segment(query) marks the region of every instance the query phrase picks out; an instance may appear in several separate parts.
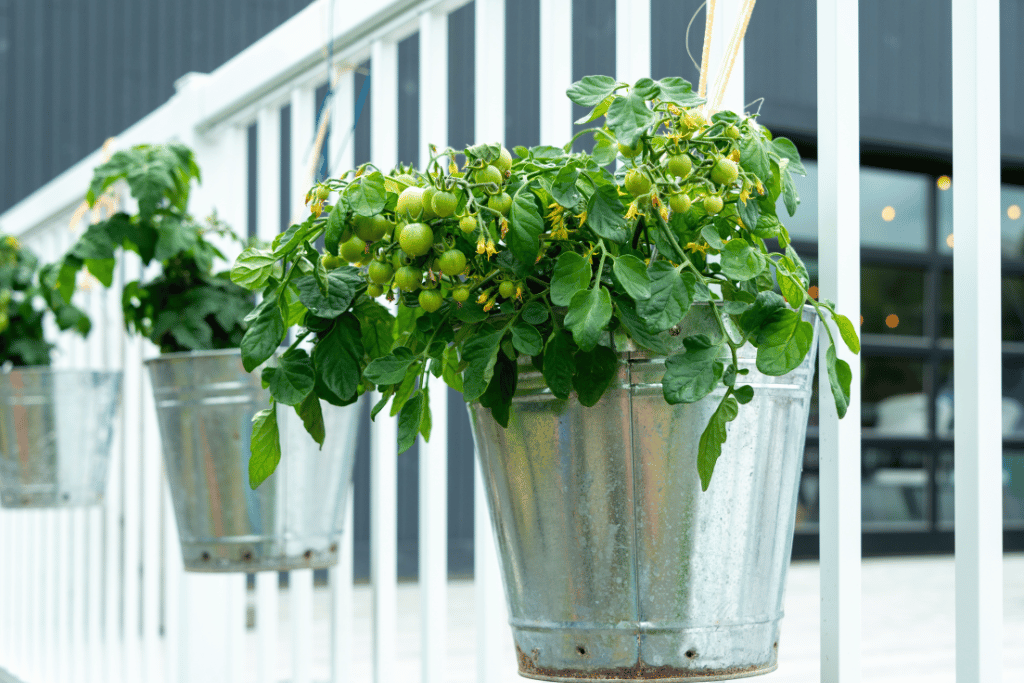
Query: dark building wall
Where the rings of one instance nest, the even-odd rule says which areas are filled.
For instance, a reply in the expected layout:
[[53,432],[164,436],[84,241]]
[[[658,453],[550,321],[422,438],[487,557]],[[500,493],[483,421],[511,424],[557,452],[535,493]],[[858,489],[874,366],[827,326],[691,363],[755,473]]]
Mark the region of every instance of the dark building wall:
[[306,6],[309,0],[177,0],[173,2],[150,0],[0,0],[0,159],[0,212],[11,206],[42,185],[166,101],[174,92],[174,81],[189,71],[210,72]]

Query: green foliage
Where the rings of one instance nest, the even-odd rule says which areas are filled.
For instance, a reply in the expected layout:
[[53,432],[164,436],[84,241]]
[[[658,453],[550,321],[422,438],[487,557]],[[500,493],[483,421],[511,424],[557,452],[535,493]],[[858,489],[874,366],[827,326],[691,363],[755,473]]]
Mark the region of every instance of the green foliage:
[[[131,213],[123,211],[89,227],[58,263],[48,265],[44,275],[54,283],[66,302],[72,299],[77,273],[84,267],[103,284],[110,287],[118,256],[125,250],[137,253],[145,266],[156,260],[160,266],[159,273],[145,281],[135,280],[125,284],[122,301],[127,331],[145,336],[159,346],[162,352],[239,348],[247,327],[244,319],[253,307],[253,296],[247,289],[232,282],[229,272],[214,272],[215,261],[226,259],[210,238],[214,236],[238,240],[232,231],[214,216],[202,223],[187,212],[191,183],[201,178],[191,150],[183,145],[140,145],[114,154],[109,160],[96,168],[86,196],[89,205],[94,207],[99,197],[118,181],[124,180],[138,209]],[[274,260],[268,254],[249,249],[249,258],[236,266],[237,276],[251,283],[266,283],[274,270]]]
[[[709,122],[698,108],[703,102],[683,78],[643,79],[631,85],[592,75],[571,86],[566,94],[576,103],[592,109],[580,122],[599,122],[579,134],[594,136],[594,153],[572,153],[572,146],[514,147],[515,157],[498,143],[432,151],[425,169],[379,169],[369,164],[317,185],[309,194],[310,218],[286,231],[269,250],[244,251],[231,273],[235,282],[264,295],[242,349],[248,367],[256,367],[283,339],[294,320],[303,328],[296,337],[314,343],[310,357],[299,354],[264,375],[276,403],[303,406],[314,396],[341,405],[374,388],[381,393],[371,417],[388,407],[397,420],[400,452],[431,432],[428,376],[442,377],[468,401],[479,402],[501,426],[509,424],[520,368],[530,365],[540,371],[554,398],[595,405],[616,378],[625,341],[667,358],[662,386],[667,403],[691,403],[724,393],[698,444],[698,468],[705,490],[739,408],[755,397],[735,354],[745,343],[757,346],[757,368],[772,375],[789,373],[810,353],[814,327],[803,319],[804,301],[833,322],[852,351],[860,348],[852,325],[828,303],[806,298],[809,278],[775,209],[780,199],[791,215],[798,202],[791,174],[805,172],[792,141],[773,137],[752,118],[719,111]],[[830,343],[827,369],[841,415],[849,404],[849,366],[835,357],[832,330],[826,325]],[[680,322],[697,306],[714,321],[715,333],[679,338]],[[426,223],[433,244],[403,252],[398,235],[411,223]],[[437,216],[428,198],[441,192],[454,196],[454,214]],[[438,263],[454,251],[466,270],[450,275]],[[374,302],[384,296],[391,310]],[[270,450],[258,462],[274,461]]]
[[41,271],[38,258],[28,249],[22,246],[14,236],[0,234],[0,365],[28,366],[49,365],[53,344],[46,340],[44,333],[44,317],[51,312],[59,329],[75,331],[85,337],[92,327],[89,317],[80,309],[64,300],[55,289],[55,281],[44,277],[46,271]]

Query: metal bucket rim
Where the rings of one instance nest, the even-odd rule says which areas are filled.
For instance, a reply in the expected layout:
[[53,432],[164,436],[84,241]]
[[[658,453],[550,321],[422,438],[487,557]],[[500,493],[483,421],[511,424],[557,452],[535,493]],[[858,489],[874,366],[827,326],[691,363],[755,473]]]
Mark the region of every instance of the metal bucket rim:
[[0,377],[8,377],[15,372],[35,376],[42,376],[48,374],[54,376],[85,375],[90,374],[104,376],[118,376],[123,374],[123,370],[115,369],[68,368],[39,365],[32,366],[16,366],[0,371]]
[[237,347],[232,348],[208,350],[197,350],[178,352],[162,353],[155,357],[144,360],[144,364],[149,365],[157,364],[161,362],[168,362],[201,358],[222,357],[241,357],[241,350]]

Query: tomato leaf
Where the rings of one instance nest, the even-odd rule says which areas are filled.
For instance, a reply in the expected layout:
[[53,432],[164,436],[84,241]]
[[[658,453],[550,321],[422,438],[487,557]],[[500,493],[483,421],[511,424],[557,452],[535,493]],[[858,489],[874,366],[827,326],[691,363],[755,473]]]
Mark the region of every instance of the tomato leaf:
[[322,449],[325,439],[325,424],[320,401],[315,392],[311,391],[299,405],[295,406],[296,413],[300,417],[307,432]]
[[692,84],[681,77],[669,77],[656,81],[660,87],[659,99],[666,102],[671,102],[681,107],[693,107],[704,103],[706,100],[700,97],[692,91]]
[[562,400],[568,399],[572,386],[572,378],[575,373],[575,366],[572,337],[564,331],[555,330],[551,335],[546,345],[544,353],[543,375],[546,383],[553,395]]
[[365,278],[357,268],[345,266],[326,273],[325,284],[328,288],[326,296],[322,291],[316,277],[312,274],[303,275],[295,278],[294,283],[297,288],[300,301],[315,315],[325,318],[334,318],[347,311],[355,297],[365,285]]
[[245,372],[251,372],[258,366],[270,358],[278,348],[285,334],[286,329],[280,310],[273,297],[268,297],[262,301],[255,311],[255,316],[251,321],[241,341],[241,353]]
[[513,254],[520,261],[525,264],[533,264],[539,250],[539,237],[544,228],[543,220],[537,207],[532,193],[526,188],[521,188],[513,198],[509,219],[509,229],[505,239]]
[[651,283],[650,298],[637,302],[637,311],[646,322],[651,332],[656,333],[663,332],[682,320],[692,303],[695,287],[695,278],[691,272],[680,273],[671,264],[664,261],[656,261],[647,270]]
[[480,332],[465,341],[462,350],[463,359],[468,365],[463,375],[463,397],[468,402],[478,400],[486,390],[494,371],[494,365],[497,359],[500,341],[504,335],[504,330],[499,330],[488,333]]
[[767,264],[767,259],[760,251],[754,248],[743,238],[733,238],[724,245],[721,254],[721,268],[723,273],[731,279],[739,281],[749,280],[755,277],[763,271]]
[[330,331],[318,341],[313,350],[312,359],[317,374],[327,389],[342,400],[353,399],[357,394],[357,389],[360,379],[360,364],[364,353],[360,336],[359,322],[352,313],[344,313],[334,323]]
[[248,465],[248,470],[250,487],[254,490],[268,478],[275,470],[281,458],[280,436],[277,419],[276,408],[273,404],[269,408],[259,411],[254,418],[250,445],[251,453]]
[[852,372],[848,363],[841,359],[837,359],[835,345],[830,343],[826,353],[826,363],[830,386],[836,406],[838,417],[843,419],[849,407],[852,376]]
[[369,363],[363,372],[365,378],[377,385],[390,385],[402,382],[405,378],[410,366],[420,358],[408,348],[399,346],[393,352],[374,360]]
[[368,217],[380,213],[385,207],[387,203],[387,191],[385,187],[383,174],[378,171],[374,171],[361,177],[358,181],[351,184],[345,189],[345,198],[355,214]]
[[835,313],[832,318],[836,323],[842,338],[852,353],[859,353],[860,349],[860,343],[854,327],[851,321],[845,316],[841,314]]
[[707,491],[718,459],[721,455],[722,446],[727,440],[726,424],[735,419],[738,413],[738,405],[736,399],[731,395],[722,400],[710,419],[708,424],[700,438],[698,448],[698,470],[701,481],[702,490]]
[[589,227],[597,235],[618,244],[623,244],[629,239],[629,234],[626,228],[627,223],[624,216],[624,206],[619,198],[616,185],[604,184],[596,187],[588,202],[585,226]]
[[295,348],[288,351],[280,357],[278,366],[265,368],[262,375],[264,382],[269,387],[271,394],[278,403],[290,406],[298,406],[314,388],[315,382],[315,375],[312,360],[304,349]]
[[558,204],[568,209],[574,209],[581,198],[581,194],[576,184],[579,174],[579,170],[576,166],[570,165],[561,168],[555,176],[551,183],[551,196]]
[[767,375],[780,376],[790,372],[800,365],[810,349],[813,338],[814,327],[810,323],[802,320],[799,312],[787,309],[776,314],[770,322],[762,327],[757,339],[758,348],[756,362],[757,369]]
[[614,92],[619,85],[613,78],[603,75],[590,75],[574,83],[567,89],[566,94],[574,103],[584,106],[594,106],[598,104]]
[[542,337],[535,327],[527,324],[518,323],[511,328],[512,338],[512,342],[516,351],[522,354],[532,356],[538,355],[543,351],[544,345]]
[[274,267],[278,259],[269,251],[253,247],[243,251],[236,260],[231,269],[230,276],[232,281],[248,289],[256,291],[262,289],[273,272]]
[[612,313],[612,307],[610,294],[606,288],[600,286],[593,289],[577,292],[572,298],[565,320],[566,327],[572,331],[574,340],[581,350],[590,350],[594,348],[604,333]]
[[579,254],[571,251],[566,251],[561,254],[556,262],[550,285],[550,295],[552,303],[558,306],[567,306],[577,292],[587,289],[591,283],[592,270],[589,261]]
[[628,254],[614,258],[612,270],[619,283],[634,300],[641,300],[651,298],[651,281],[644,264],[637,256]]
[[572,377],[572,383],[581,404],[590,408],[598,402],[617,374],[620,364],[618,355],[611,349],[606,346],[599,345],[590,351],[579,350],[575,355],[575,371]]
[[806,170],[801,161],[799,153],[794,143],[790,140],[784,137],[777,137],[772,140],[771,144],[773,152],[779,157],[789,160],[787,168],[792,172],[806,177]]
[[414,445],[420,428],[420,424],[423,416],[423,398],[419,390],[415,390],[402,408],[398,418],[397,441],[397,450],[399,454],[403,453]]
[[714,345],[706,335],[697,335],[684,338],[685,352],[670,356],[665,362],[665,372],[662,382],[663,394],[668,404],[693,403],[705,397],[717,386],[723,375],[723,364],[719,357],[721,353],[721,345]]
[[654,121],[654,115],[643,98],[634,91],[625,96],[616,98],[610,105],[606,114],[607,125],[615,135],[619,142],[631,148],[635,148],[641,136]]
[[767,185],[772,177],[767,145],[760,131],[755,130],[752,135],[743,137],[740,143],[740,164],[743,169],[752,173]]

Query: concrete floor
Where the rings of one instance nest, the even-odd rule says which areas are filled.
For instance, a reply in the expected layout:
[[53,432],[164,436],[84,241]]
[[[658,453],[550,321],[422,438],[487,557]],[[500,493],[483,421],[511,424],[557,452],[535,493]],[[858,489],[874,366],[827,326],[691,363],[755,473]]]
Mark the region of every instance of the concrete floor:
[[[954,566],[952,557],[923,558],[869,559],[863,562],[862,680],[866,683],[955,683]],[[767,683],[819,683],[819,574],[817,562],[794,562],[789,574],[778,671],[755,679]],[[448,683],[475,683],[474,591],[471,581],[457,581],[449,583]],[[1004,565],[1003,683],[1024,683],[1024,555],[1006,555]],[[398,593],[398,649],[394,680],[412,683],[419,680],[419,592],[416,584],[402,584]],[[370,591],[366,585],[355,590],[351,680],[360,683],[371,681],[370,654]],[[318,590],[314,603],[313,680],[320,682],[329,680],[329,622],[326,591]],[[281,649],[278,681],[289,681],[291,644],[287,623],[289,600],[281,596]],[[517,683],[525,680],[517,676],[511,637],[508,633],[503,658],[492,663],[499,683]],[[252,656],[246,681],[256,681],[256,656]],[[251,631],[247,645],[250,653],[255,653],[256,641]]]

